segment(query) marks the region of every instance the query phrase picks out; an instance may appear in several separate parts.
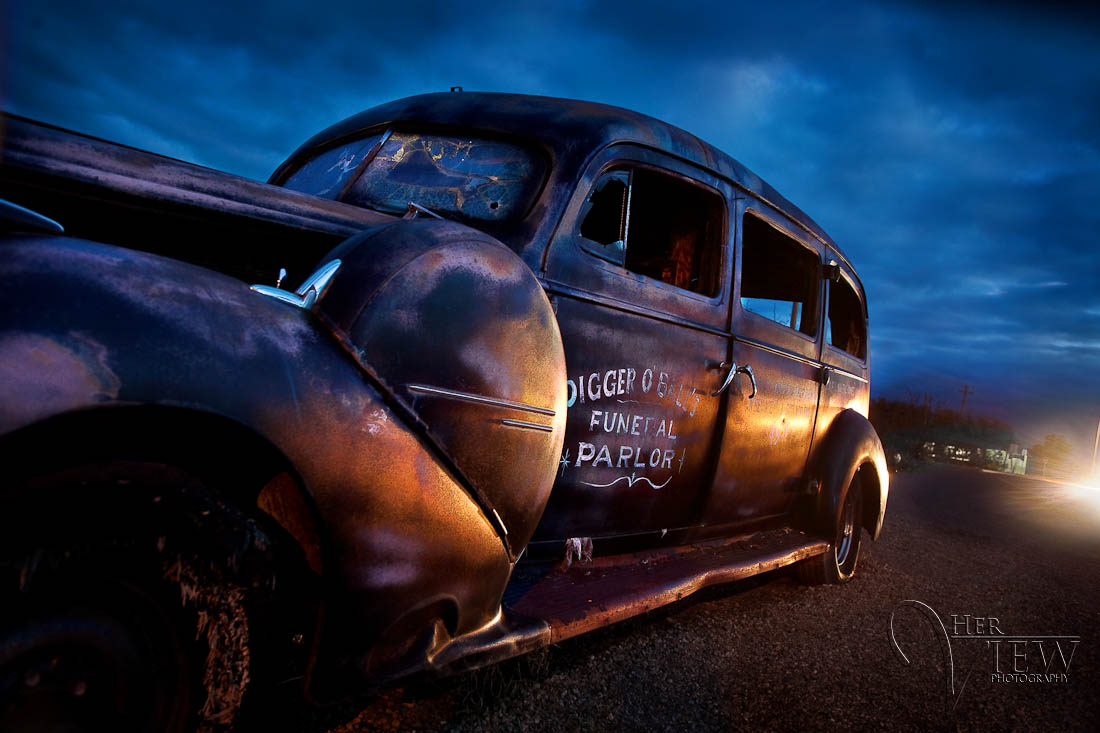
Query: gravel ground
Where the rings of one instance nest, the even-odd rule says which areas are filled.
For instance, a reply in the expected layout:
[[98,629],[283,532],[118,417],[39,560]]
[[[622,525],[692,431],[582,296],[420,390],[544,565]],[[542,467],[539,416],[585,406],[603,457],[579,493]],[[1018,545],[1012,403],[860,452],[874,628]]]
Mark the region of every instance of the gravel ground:
[[[805,730],[843,728],[1100,730],[1100,508],[1100,503],[1061,485],[949,467],[932,467],[894,477],[883,537],[876,543],[865,542],[856,580],[844,587],[804,587],[786,570],[718,589],[708,589],[678,604],[494,667],[439,682],[393,690],[356,706],[329,711],[315,725],[333,733],[384,729],[551,730],[783,728]],[[950,695],[942,647],[927,620],[910,607],[897,612],[896,637],[912,663],[903,664],[889,640],[890,614],[906,599],[920,600],[936,611],[951,634],[950,614],[996,617],[1005,635],[1079,635],[1066,677],[1044,682],[993,682],[995,648],[981,640],[952,640],[955,696]],[[1012,647],[1000,643],[1000,671],[1043,672],[1044,663],[1034,642],[1016,648],[1027,655],[1013,660]],[[1055,657],[1049,671],[1064,672],[1064,664]]]

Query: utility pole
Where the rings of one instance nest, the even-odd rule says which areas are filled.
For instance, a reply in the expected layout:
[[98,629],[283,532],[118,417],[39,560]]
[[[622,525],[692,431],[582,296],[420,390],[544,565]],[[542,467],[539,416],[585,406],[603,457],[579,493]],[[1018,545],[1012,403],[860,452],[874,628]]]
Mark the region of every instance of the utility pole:
[[961,411],[961,415],[965,415],[965,411],[967,399],[969,395],[973,392],[968,385],[964,384],[964,388],[959,391],[962,393]]
[[1096,436],[1094,440],[1094,452],[1092,460],[1092,467],[1095,471],[1097,460],[1097,451],[1100,446],[1100,419],[1098,422]]

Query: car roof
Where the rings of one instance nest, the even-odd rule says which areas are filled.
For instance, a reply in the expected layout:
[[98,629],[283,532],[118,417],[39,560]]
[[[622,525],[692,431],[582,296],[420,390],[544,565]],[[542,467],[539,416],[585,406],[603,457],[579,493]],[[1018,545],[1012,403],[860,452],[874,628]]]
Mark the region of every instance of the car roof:
[[415,122],[436,125],[471,128],[536,138],[560,160],[590,155],[610,144],[628,142],[653,148],[689,161],[730,181],[769,203],[829,246],[851,267],[851,263],[831,238],[807,215],[749,169],[727,154],[683,129],[638,112],[601,103],[533,95],[458,91],[418,95],[392,101],[363,111],[331,126],[309,139],[278,168],[270,181],[275,182],[300,155],[330,142],[385,123]]

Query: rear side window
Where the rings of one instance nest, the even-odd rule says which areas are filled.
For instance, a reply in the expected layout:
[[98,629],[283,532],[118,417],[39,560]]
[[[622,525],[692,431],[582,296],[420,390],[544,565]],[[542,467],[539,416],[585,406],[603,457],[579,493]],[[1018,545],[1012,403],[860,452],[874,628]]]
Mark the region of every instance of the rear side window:
[[852,286],[842,277],[839,282],[830,282],[829,287],[830,291],[825,333],[827,343],[860,359],[866,356],[866,322],[863,316],[863,308]]
[[719,194],[674,176],[642,168],[622,168],[607,172],[598,179],[586,202],[587,210],[583,213],[579,234],[587,251],[632,271],[679,288],[709,296],[717,295],[720,283],[721,244],[724,234],[723,219],[724,201]]
[[741,305],[743,309],[810,336],[817,334],[819,284],[821,280],[821,265],[818,255],[793,239],[750,213],[743,216],[741,276]]

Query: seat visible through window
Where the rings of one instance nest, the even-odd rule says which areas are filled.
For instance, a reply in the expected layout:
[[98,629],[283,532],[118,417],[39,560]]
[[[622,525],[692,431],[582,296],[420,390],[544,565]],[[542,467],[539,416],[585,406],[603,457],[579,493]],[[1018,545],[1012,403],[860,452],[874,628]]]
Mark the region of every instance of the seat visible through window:
[[582,219],[579,235],[589,242],[584,248],[598,256],[621,265],[629,270],[683,289],[709,296],[716,295],[720,284],[719,271],[723,233],[723,199],[719,194],[676,176],[644,168],[612,170],[600,177],[588,198],[589,209]]

